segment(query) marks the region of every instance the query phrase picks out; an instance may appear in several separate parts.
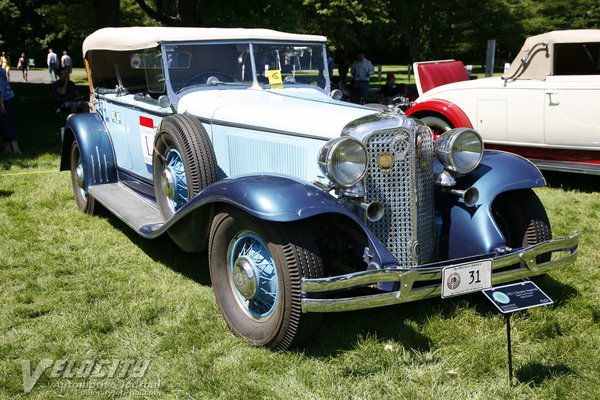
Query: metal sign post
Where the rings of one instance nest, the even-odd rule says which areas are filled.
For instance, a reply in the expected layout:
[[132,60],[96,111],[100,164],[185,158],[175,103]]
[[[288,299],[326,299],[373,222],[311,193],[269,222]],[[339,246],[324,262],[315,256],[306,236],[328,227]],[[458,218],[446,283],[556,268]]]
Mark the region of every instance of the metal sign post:
[[553,304],[553,301],[536,285],[530,281],[522,282],[483,290],[482,292],[505,317],[506,323],[509,378],[509,385],[513,387],[513,375],[512,356],[511,339],[510,316],[514,312],[530,308]]
[[507,333],[507,344],[508,358],[509,380],[509,385],[513,387],[513,377],[512,379],[513,373],[512,361],[511,340],[511,336],[510,331],[511,333],[510,322],[510,315],[512,314],[505,314],[506,325]]

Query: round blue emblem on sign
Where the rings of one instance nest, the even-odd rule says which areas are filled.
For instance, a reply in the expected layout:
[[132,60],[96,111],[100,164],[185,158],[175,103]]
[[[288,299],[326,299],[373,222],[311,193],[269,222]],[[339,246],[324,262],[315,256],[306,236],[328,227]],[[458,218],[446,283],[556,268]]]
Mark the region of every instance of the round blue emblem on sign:
[[507,304],[510,302],[510,298],[505,294],[502,292],[496,291],[498,292],[494,292],[492,295],[495,301],[502,304]]

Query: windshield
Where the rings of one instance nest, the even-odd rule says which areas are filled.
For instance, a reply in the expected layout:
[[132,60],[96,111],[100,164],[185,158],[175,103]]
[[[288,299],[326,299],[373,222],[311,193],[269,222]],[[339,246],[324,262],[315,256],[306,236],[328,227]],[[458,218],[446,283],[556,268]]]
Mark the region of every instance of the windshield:
[[[171,44],[163,46],[170,87],[176,95],[188,88],[218,88],[224,86],[248,87],[256,83],[267,89],[275,89],[287,87],[309,86],[326,90],[327,84],[324,68],[324,45],[255,43],[223,43],[201,44]],[[253,62],[257,75],[255,80],[253,68]]]
[[294,85],[306,85],[315,86],[325,89],[327,81],[325,76],[324,65],[324,52],[323,45],[279,44],[262,44],[253,44],[254,57],[256,68],[258,81],[264,88],[271,88],[284,87],[288,87]]
[[202,86],[236,85],[249,86],[253,84],[253,78],[248,44],[186,44],[184,45],[171,45],[165,46],[169,79],[172,88],[175,93],[190,87]]

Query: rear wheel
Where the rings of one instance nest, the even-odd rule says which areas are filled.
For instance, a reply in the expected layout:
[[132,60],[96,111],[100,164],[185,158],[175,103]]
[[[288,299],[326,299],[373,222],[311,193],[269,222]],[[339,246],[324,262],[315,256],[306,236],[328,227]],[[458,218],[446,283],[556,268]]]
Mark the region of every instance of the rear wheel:
[[211,279],[217,302],[227,324],[234,333],[257,346],[264,346],[277,350],[282,350],[305,343],[315,332],[320,322],[320,314],[305,314],[301,312],[300,282],[303,277],[314,278],[323,277],[323,266],[312,234],[300,223],[280,224],[259,220],[237,209],[227,208],[218,213],[212,223],[209,241],[209,259]]
[[[525,189],[501,193],[494,202],[492,208],[493,215],[506,239],[508,246],[514,248],[530,246],[543,241],[550,240],[552,236],[550,224],[547,215],[543,206],[539,199],[532,189]],[[550,260],[550,254],[546,254],[536,257],[538,263],[545,262]]]
[[95,199],[87,194],[86,174],[85,167],[83,163],[77,141],[75,140],[71,144],[70,159],[70,163],[71,177],[75,200],[78,207],[82,212],[93,215],[97,213],[97,205]]

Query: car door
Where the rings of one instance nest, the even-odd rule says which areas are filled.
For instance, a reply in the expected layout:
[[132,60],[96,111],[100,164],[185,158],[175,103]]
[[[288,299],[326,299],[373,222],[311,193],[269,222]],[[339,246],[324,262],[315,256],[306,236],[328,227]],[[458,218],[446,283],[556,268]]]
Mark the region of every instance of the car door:
[[579,147],[589,149],[595,148],[600,150],[600,75],[589,75],[577,76],[572,75],[568,76],[551,76],[547,78],[546,84],[544,113],[545,117],[545,140],[546,144],[564,147]]
[[553,75],[546,78],[545,103],[545,144],[571,148],[600,149],[600,42],[588,42],[586,43],[559,43],[555,45]]

